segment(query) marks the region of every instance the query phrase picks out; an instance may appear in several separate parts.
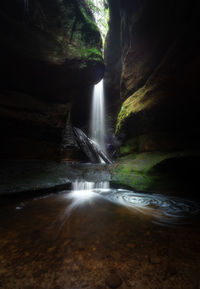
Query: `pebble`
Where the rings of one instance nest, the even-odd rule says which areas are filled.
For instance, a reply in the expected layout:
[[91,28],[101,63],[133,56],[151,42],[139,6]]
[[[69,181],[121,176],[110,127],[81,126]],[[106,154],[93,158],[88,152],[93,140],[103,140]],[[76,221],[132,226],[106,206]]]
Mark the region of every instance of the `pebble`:
[[66,240],[63,245],[66,246],[68,246],[71,241],[72,240]]
[[110,273],[106,279],[105,282],[108,287],[112,289],[118,288],[122,285],[122,281],[120,277],[115,273]]
[[149,262],[152,264],[160,264],[161,262],[161,258],[157,256],[149,256]]
[[128,243],[127,246],[128,247],[132,249],[136,247],[135,246],[133,243]]
[[48,250],[48,253],[50,253],[56,249],[55,245],[54,247],[53,247],[48,248],[47,252]]

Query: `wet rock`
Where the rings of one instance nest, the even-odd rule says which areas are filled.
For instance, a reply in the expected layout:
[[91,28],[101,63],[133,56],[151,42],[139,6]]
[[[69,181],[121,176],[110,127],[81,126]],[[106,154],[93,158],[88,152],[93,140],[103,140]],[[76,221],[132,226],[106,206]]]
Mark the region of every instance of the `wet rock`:
[[112,271],[111,272],[107,277],[105,281],[105,282],[108,287],[113,289],[118,288],[122,285],[122,281],[118,274],[116,272]]
[[[101,37],[97,27],[92,18],[88,13],[87,5],[82,1],[49,2],[39,1],[32,1],[29,10],[28,20],[24,18],[22,5],[23,1],[16,1],[10,6],[4,1],[0,3],[1,19],[0,18],[2,30],[1,35],[4,40],[5,45],[0,48],[1,54],[3,57],[1,63],[1,70],[3,78],[1,85],[8,86],[20,91],[22,90],[41,97],[51,98],[55,100],[66,101],[66,92],[73,84],[80,85],[87,81],[92,84],[101,79],[104,68],[103,61],[101,54]],[[12,75],[8,76],[8,69],[9,63],[12,63]],[[75,18],[77,24],[73,31],[72,27]],[[52,19],[59,19],[59,24],[55,21]],[[8,40],[12,41],[12,46]]]
[[[90,106],[90,92],[91,86],[102,79],[104,72],[104,64],[101,50],[102,44],[100,33],[89,10],[85,1],[42,1],[38,0],[30,1],[20,1],[8,5],[8,1],[1,1],[0,8],[1,39],[4,44],[0,47],[1,59],[0,71],[1,75],[0,86],[0,114],[1,120],[0,127],[3,137],[0,144],[0,157],[6,159],[62,159],[71,161],[83,159],[82,155],[74,143],[66,124],[69,113],[78,122],[86,119],[88,115],[86,108]],[[23,4],[30,2],[28,15],[24,14]],[[84,98],[84,107],[79,105]],[[7,69],[12,66],[12,73]]]
[[[120,89],[121,100],[123,100],[118,118],[116,132],[117,130],[121,142],[119,152],[121,156],[127,156],[127,161],[132,158],[131,154],[137,152],[160,152],[184,150],[192,148],[199,148],[199,115],[197,111],[199,107],[199,99],[196,95],[198,91],[198,63],[195,59],[199,58],[197,39],[196,35],[199,35],[199,17],[195,17],[199,3],[188,5],[187,1],[182,1],[181,8],[178,0],[173,1],[173,10],[169,1],[162,2],[154,1],[129,1],[109,0],[111,12],[110,23],[110,34],[107,38],[107,46],[105,50],[106,68],[105,80],[107,93],[111,102],[116,103],[112,99],[113,94],[116,100]],[[169,176],[163,172],[164,177],[160,179],[161,172],[155,174],[155,178],[138,174],[138,170],[134,171],[133,166],[128,173],[126,164],[122,175],[117,179],[118,183],[131,186],[136,190],[156,190],[160,191],[167,190],[175,191],[180,189],[180,185],[188,180],[188,176],[179,180],[174,173]],[[195,190],[198,186],[192,173],[186,189],[190,190],[191,183]],[[170,159],[170,163],[163,163],[161,167],[174,167]],[[117,64],[117,59],[121,60],[122,69],[120,78],[120,68]],[[118,46],[122,50],[113,50]],[[185,16],[188,12],[187,24]],[[197,129],[192,129],[194,123]],[[157,162],[155,154],[154,162]],[[191,96],[189,101],[187,96]]]
[[[191,185],[195,189],[197,186],[197,181],[198,179],[195,170],[190,171],[189,168],[196,166],[194,165],[200,157],[196,155],[197,151],[188,150],[184,151],[177,151],[175,152],[153,152],[133,153],[127,156],[122,157],[117,160],[118,161],[117,166],[112,166],[110,170],[112,177],[112,181],[134,188],[135,190],[148,191],[160,191],[164,192],[175,191],[179,192],[182,191],[186,192],[191,189]],[[145,236],[150,237],[152,233],[151,231],[147,231]],[[152,209],[156,209],[154,208],[151,206]],[[184,182],[182,181],[184,178]]]
[[[182,127],[188,133],[191,122],[195,123],[195,116],[196,106],[199,100],[195,99],[196,81],[198,66],[194,60],[197,56],[196,51],[197,44],[196,39],[198,23],[199,19],[194,19],[198,4],[191,6],[190,20],[190,25],[185,25],[185,14],[188,9],[188,2],[182,1],[181,10],[179,5],[174,5],[172,10],[168,1],[162,4],[155,1],[153,6],[149,1],[142,2],[134,1],[125,1],[120,9],[121,21],[122,56],[121,91],[121,98],[125,100],[121,107],[121,111],[119,115],[117,129],[121,132],[122,127],[127,139],[128,138],[144,134],[147,132],[166,131],[166,127],[170,128],[170,134],[163,143],[159,143],[162,137],[160,133],[156,136],[152,138],[148,135],[147,137],[138,140],[138,147],[142,144],[142,150],[155,150],[155,143],[159,144],[159,149],[165,149],[166,145],[179,146],[185,141],[185,145],[188,138],[181,139],[182,131]],[[119,24],[114,22],[115,18],[111,18],[112,24],[119,29]],[[186,65],[185,58],[190,55],[193,49],[193,53]],[[189,102],[187,101],[188,95],[195,96]],[[178,139],[174,138],[172,133],[173,129],[176,136],[180,133]],[[179,27],[180,30],[175,31],[173,27]],[[167,33],[162,33],[165,26]],[[170,16],[168,18],[168,11],[171,11]],[[187,111],[188,118],[184,118]],[[119,40],[116,38],[115,43],[117,44]],[[176,124],[176,128],[174,129],[174,120]],[[163,23],[155,26],[155,23]],[[189,137],[192,143],[193,138]],[[177,0],[173,2],[179,4]],[[182,31],[181,37],[179,31]],[[179,54],[178,58],[175,56]]]
[[109,164],[113,163],[112,162],[109,158],[91,139],[86,136],[84,132],[80,129],[75,127],[73,127],[73,130],[75,138],[79,146],[83,152],[88,158],[92,163],[101,163],[101,157],[105,163]]

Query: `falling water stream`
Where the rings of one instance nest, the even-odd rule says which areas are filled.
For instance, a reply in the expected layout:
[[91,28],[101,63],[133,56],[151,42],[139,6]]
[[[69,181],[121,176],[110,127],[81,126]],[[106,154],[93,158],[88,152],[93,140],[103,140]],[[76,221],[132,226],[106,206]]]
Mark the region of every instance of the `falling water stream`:
[[[89,182],[83,179],[78,179],[72,183],[72,191],[65,197],[72,202],[68,208],[67,212],[71,214],[74,209],[87,203],[93,203],[100,198],[127,208],[128,209],[151,218],[153,222],[162,225],[172,225],[188,222],[189,218],[198,215],[200,211],[200,205],[192,201],[185,199],[159,194],[150,194],[138,193],[133,191],[118,189],[111,189],[108,181],[99,180],[98,182]],[[91,127],[90,135],[92,140],[105,152],[105,112],[103,79],[99,83],[94,86],[92,100]]]
[[104,151],[106,150],[105,145],[105,113],[104,94],[104,90],[103,81],[102,79],[99,83],[94,86],[92,100],[92,104],[91,123],[91,130],[90,132],[91,138],[94,142],[98,144],[100,148]]

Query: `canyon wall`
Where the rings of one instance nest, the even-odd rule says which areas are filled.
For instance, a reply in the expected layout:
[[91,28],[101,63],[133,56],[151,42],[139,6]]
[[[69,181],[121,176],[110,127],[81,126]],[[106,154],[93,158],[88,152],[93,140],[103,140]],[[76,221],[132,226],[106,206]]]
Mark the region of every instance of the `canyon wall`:
[[[107,78],[115,81],[114,87],[120,86],[120,104],[118,108],[118,117],[116,127],[116,132],[121,142],[119,154],[126,159],[121,159],[124,166],[128,166],[127,161],[131,160],[130,167],[123,175],[119,176],[119,181],[127,183],[124,178],[130,175],[128,182],[133,186],[142,189],[149,188],[152,184],[144,185],[145,179],[139,181],[141,186],[134,183],[134,176],[131,176],[131,170],[135,172],[133,156],[141,155],[137,162],[147,162],[142,169],[137,166],[136,170],[141,175],[151,171],[157,165],[156,174],[160,173],[158,165],[164,166],[169,180],[173,178],[178,168],[182,167],[182,158],[185,157],[185,170],[189,171],[188,166],[195,172],[195,156],[191,161],[191,154],[197,156],[200,142],[199,113],[199,67],[199,28],[198,5],[197,1],[190,3],[178,0],[172,1],[136,1],[124,0],[117,3],[119,8],[111,19],[112,23],[111,27],[119,36],[116,41],[116,47],[120,38],[120,53],[116,54],[115,62],[120,57],[121,64],[120,79],[116,81],[113,75],[119,75],[119,68],[111,72],[113,55],[111,51],[106,52],[107,59]],[[118,12],[119,16],[117,25],[114,25]],[[110,8],[116,1],[110,0]],[[167,165],[165,159],[172,160]],[[111,46],[109,37],[107,47]],[[123,171],[123,165],[122,170],[118,169],[117,174]],[[160,160],[159,153],[163,154]],[[113,41],[111,47],[115,47]],[[114,88],[111,94],[115,94]],[[176,164],[173,167],[173,159]],[[178,165],[180,159],[180,167]]]
[[[101,37],[99,31],[89,10],[84,1],[69,0],[55,1],[42,0],[20,1],[9,1],[3,0],[0,4],[0,22],[1,44],[0,51],[1,55],[0,66],[1,75],[0,82],[0,116],[1,120],[0,125],[1,133],[0,158],[37,158],[52,159],[74,157],[77,152],[61,152],[63,133],[67,120],[74,118],[73,112],[77,111],[76,116],[77,122],[84,118],[90,102],[89,95],[92,85],[102,78],[104,71]],[[68,148],[73,141],[70,140]]]

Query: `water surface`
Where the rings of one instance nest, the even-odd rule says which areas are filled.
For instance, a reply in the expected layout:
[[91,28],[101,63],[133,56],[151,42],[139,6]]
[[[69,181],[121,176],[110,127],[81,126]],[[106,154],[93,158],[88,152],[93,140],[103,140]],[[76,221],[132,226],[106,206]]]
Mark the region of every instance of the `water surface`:
[[147,288],[153,289],[158,288],[166,289],[177,288],[185,289],[198,288],[199,284],[200,253],[199,206],[198,202],[181,198],[158,195],[142,194],[124,190],[110,189],[107,182],[89,183],[74,182],[74,191],[63,191],[57,194],[52,194],[30,199],[1,203],[0,218],[0,288],[19,289],[37,288],[62,289],[93,288],[97,289],[108,288],[112,278],[120,280],[120,288],[136,288],[140,289]]

